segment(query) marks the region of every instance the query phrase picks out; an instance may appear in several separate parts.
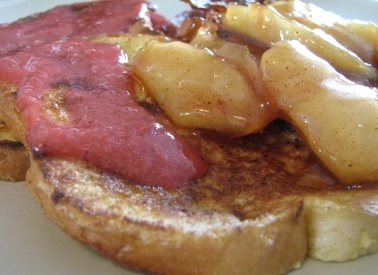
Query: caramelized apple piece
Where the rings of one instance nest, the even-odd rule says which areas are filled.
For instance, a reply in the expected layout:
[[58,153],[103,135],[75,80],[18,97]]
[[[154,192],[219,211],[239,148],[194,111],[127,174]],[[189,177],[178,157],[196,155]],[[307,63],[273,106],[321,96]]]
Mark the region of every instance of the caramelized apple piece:
[[243,74],[248,79],[252,80],[251,86],[252,84],[254,87],[253,92],[256,93],[261,102],[265,107],[264,117],[266,117],[267,123],[274,119],[276,115],[274,106],[269,103],[265,95],[261,89],[261,83],[257,58],[252,55],[248,46],[229,42],[226,41],[217,34],[217,27],[211,23],[199,28],[195,37],[189,43],[197,48],[205,49],[208,51],[221,58],[231,65],[238,69],[239,73]]
[[136,55],[133,61],[133,70],[147,88],[160,107],[177,126],[191,128],[211,129],[233,137],[242,136],[254,132],[261,131],[266,125],[270,119],[266,102],[259,95],[255,90],[257,86],[247,74],[240,72],[237,67],[212,53],[210,50],[200,49],[188,44],[180,42],[163,43],[156,41],[151,41]]
[[297,41],[282,41],[263,54],[260,66],[263,82],[266,91],[274,100],[284,115],[303,135],[314,152],[329,170],[335,174],[343,183],[349,184],[378,181],[378,101],[377,90],[353,83],[337,72],[330,64],[313,54],[304,46]]
[[330,63],[336,68],[341,71],[353,75],[360,75],[369,79],[377,79],[377,71],[370,65],[365,63],[355,54],[347,49],[339,43],[331,36],[320,30],[313,30],[297,22],[284,18],[270,6],[253,3],[248,6],[242,6],[233,4],[229,6],[225,15],[224,22],[225,26],[230,29],[235,31],[271,46],[282,40],[297,40],[307,46],[310,50]]

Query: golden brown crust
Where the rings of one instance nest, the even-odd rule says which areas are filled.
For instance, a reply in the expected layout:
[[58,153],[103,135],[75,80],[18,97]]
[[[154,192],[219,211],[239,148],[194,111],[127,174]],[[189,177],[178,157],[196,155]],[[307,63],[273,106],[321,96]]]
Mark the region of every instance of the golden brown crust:
[[16,141],[13,134],[7,126],[0,120],[0,179],[8,181],[20,181],[25,179],[26,172],[29,166],[29,155],[27,150],[21,142]]
[[195,272],[202,274],[228,274],[232,273],[249,274],[255,270],[257,274],[275,274],[282,273],[298,265],[303,261],[307,250],[306,233],[301,213],[302,199],[286,197],[279,202],[274,203],[275,207],[268,212],[256,214],[254,218],[241,218],[233,212],[234,205],[228,205],[228,199],[217,202],[219,210],[212,206],[214,202],[203,200],[193,203],[194,198],[186,190],[176,190],[168,191],[160,189],[128,185],[118,179],[89,168],[84,164],[76,161],[52,159],[40,159],[34,160],[28,174],[29,186],[49,216],[73,237],[96,248],[100,253],[129,267],[152,272],[174,274],[189,274]]
[[[0,83],[0,98],[1,96],[0,105],[0,179],[10,181],[18,181],[25,180],[26,172],[29,167],[29,152],[24,146],[24,130],[23,123],[20,123],[21,116],[15,103],[16,88],[4,83]],[[17,124],[12,122],[17,121]],[[12,127],[8,127],[9,124]]]
[[25,136],[25,126],[23,118],[16,104],[17,87],[0,81],[0,119],[6,126],[8,132],[9,130],[15,141],[18,141],[25,145],[26,145]]
[[7,140],[0,140],[0,179],[8,181],[20,181],[25,180],[26,172],[29,167],[29,156],[28,152],[22,144],[18,142]]

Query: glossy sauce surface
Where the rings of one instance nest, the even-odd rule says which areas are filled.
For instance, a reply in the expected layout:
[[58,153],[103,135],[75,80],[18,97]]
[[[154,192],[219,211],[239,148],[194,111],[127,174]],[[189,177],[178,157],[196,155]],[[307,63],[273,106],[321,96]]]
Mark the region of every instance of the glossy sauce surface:
[[45,12],[18,21],[13,23],[0,25],[0,55],[21,47],[45,42],[49,42],[68,37],[85,37],[109,33],[128,32],[131,26],[138,21],[149,23],[156,29],[160,29],[167,21],[164,17],[151,11],[147,1],[133,0],[123,1],[117,0],[111,1],[98,1],[59,6]]

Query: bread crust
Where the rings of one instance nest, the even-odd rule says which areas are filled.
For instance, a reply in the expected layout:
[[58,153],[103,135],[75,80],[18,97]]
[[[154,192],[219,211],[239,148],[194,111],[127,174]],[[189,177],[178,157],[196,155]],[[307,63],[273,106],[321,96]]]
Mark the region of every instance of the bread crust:
[[5,139],[0,140],[0,179],[7,181],[21,181],[25,180],[26,172],[29,167],[29,156],[28,152],[25,148],[22,143]]
[[233,213],[233,205],[227,205],[227,200],[218,203],[219,210],[212,207],[210,200],[193,201],[201,198],[190,197],[189,190],[166,190],[130,185],[126,184],[118,179],[89,168],[83,162],[46,158],[33,160],[28,175],[29,187],[50,218],[76,239],[92,246],[102,254],[128,267],[144,271],[167,274],[228,274],[232,273],[243,274],[279,274],[299,265],[304,259],[307,249],[306,233],[302,211],[302,200],[298,198],[284,198],[279,202],[275,202],[271,211],[264,213],[254,213],[254,218],[243,218]]
[[[29,156],[29,152],[25,147],[23,124],[19,122],[14,125],[13,121],[20,121],[21,116],[15,103],[15,87],[11,86],[6,83],[0,83],[0,98],[1,96],[0,105],[0,179],[8,181],[20,181],[25,180],[26,172],[30,165]],[[8,125],[14,126],[9,128]]]

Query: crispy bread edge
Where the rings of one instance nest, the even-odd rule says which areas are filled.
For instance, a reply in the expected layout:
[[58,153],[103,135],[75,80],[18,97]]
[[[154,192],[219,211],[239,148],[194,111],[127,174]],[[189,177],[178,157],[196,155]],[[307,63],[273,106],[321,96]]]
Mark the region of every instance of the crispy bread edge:
[[0,133],[0,179],[8,181],[20,181],[25,180],[26,172],[30,164],[28,151],[24,146],[24,124],[15,102],[16,88],[6,83],[0,82],[0,126],[1,124]]
[[29,167],[29,156],[28,152],[22,144],[18,142],[6,140],[0,140],[0,179],[8,181],[21,181],[25,180],[26,172]]
[[[307,238],[304,217],[301,213],[302,200],[297,198],[285,200],[281,208],[271,213],[263,213],[256,219],[241,220],[231,213],[224,212],[194,211],[173,206],[163,206],[170,195],[152,192],[148,189],[129,186],[85,167],[79,163],[65,160],[49,159],[34,159],[31,163],[31,168],[28,173],[28,185],[48,216],[70,235],[85,244],[89,244],[102,254],[128,267],[156,273],[181,274],[252,274],[281,274],[301,265],[307,255]],[[154,203],[146,205],[146,201],[154,201]]]

